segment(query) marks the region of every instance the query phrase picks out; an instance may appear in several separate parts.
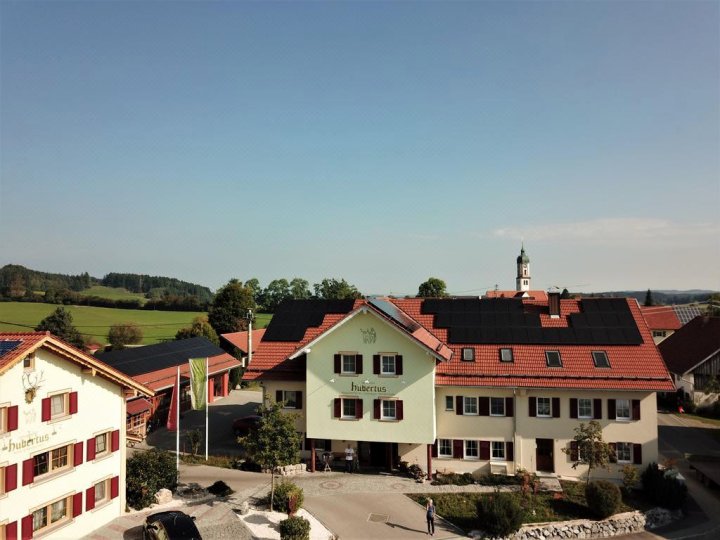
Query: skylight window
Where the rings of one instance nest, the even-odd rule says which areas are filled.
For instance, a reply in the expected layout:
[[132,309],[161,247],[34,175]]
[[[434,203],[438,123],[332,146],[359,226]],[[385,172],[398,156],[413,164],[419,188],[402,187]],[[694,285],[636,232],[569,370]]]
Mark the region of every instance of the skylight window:
[[610,366],[609,361],[607,355],[605,351],[593,351],[592,356],[595,367],[602,368],[609,368]]
[[502,348],[499,350],[500,356],[500,361],[503,362],[514,362],[513,351],[511,348]]
[[546,362],[548,367],[562,367],[562,363],[560,353],[559,351],[545,351],[546,358]]
[[473,348],[463,348],[462,351],[462,360],[465,361],[474,361],[475,357],[475,352]]

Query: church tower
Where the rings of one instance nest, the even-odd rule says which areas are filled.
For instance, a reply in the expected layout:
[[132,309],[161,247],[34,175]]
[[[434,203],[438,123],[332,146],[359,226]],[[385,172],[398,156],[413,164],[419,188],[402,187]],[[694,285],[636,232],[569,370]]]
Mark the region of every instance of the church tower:
[[516,291],[521,292],[530,291],[530,280],[529,257],[526,255],[523,243],[520,254],[517,258],[517,268],[516,287]]

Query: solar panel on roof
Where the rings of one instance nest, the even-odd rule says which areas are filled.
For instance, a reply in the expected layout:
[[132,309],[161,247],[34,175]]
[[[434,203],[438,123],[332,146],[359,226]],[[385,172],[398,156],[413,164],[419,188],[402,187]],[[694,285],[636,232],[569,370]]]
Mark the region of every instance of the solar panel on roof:
[[0,357],[1,357],[13,350],[23,342],[19,340],[2,340],[0,343]]
[[418,323],[408,316],[395,305],[388,301],[376,298],[372,298],[367,301],[401,326],[411,333],[421,328],[421,327]]
[[354,300],[289,300],[280,304],[272,318],[263,337],[263,341],[278,342],[296,342],[302,340],[308,328],[313,327],[319,327],[327,314],[344,314],[350,312],[354,304]]
[[696,306],[673,306],[673,309],[681,324],[686,324],[696,317],[702,314],[701,310]]

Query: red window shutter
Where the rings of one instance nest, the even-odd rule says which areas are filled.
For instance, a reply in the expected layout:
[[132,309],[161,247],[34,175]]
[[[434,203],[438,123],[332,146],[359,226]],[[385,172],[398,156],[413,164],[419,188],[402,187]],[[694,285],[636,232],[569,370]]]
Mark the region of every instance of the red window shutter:
[[302,399],[302,391],[296,391],[296,409],[302,409],[303,402]]
[[570,457],[571,461],[577,461],[578,459],[578,445],[577,441],[570,441]]
[[22,540],[28,540],[33,538],[33,517],[31,513],[30,515],[23,517],[21,521],[21,535]]
[[355,402],[356,419],[361,419],[363,416],[363,400],[361,399],[356,399]]
[[379,399],[374,399],[373,403],[374,419],[380,419],[381,415],[380,409],[381,407],[381,400]]
[[464,400],[463,396],[456,396],[456,415],[463,415],[464,413]]
[[396,355],[396,374],[398,375],[402,375],[403,373],[403,356],[401,355]]
[[111,479],[110,486],[110,498],[112,499],[118,497],[119,493],[119,476],[116,476]]
[[69,413],[72,414],[76,414],[78,411],[78,392],[71,392],[69,395]]
[[334,373],[341,373],[341,355],[339,354],[334,354]]
[[553,397],[552,400],[552,417],[555,418],[559,418],[560,416],[560,398]]
[[478,412],[480,416],[489,416],[489,411],[490,397],[478,397]]
[[334,401],[334,417],[336,418],[340,418],[341,416],[341,412],[342,402],[341,398],[335,398]]
[[535,417],[537,416],[536,409],[536,397],[529,397],[529,416],[531,417]]
[[51,402],[50,398],[45,398],[41,400],[41,421],[49,421],[51,418]]
[[73,503],[72,514],[74,518],[82,514],[83,511],[82,506],[82,491],[73,495]]
[[373,374],[380,374],[380,355],[373,355]]
[[357,354],[356,357],[356,374],[362,374],[363,372],[363,357],[361,354]]
[[276,390],[276,400],[275,398],[276,403],[283,401],[283,391],[281,390]]
[[23,461],[23,476],[22,485],[24,486],[32,483],[34,479],[34,460],[35,459],[31,458]]
[[506,397],[505,400],[505,415],[508,417],[513,417],[514,415],[514,399],[511,397]]
[[458,459],[462,459],[463,457],[463,447],[464,443],[463,440],[453,440],[453,458]]
[[617,444],[615,443],[608,443],[609,446],[611,450],[611,452],[609,457],[609,461],[612,463],[617,463]]
[[94,486],[89,488],[86,491],[86,498],[85,496],[86,504],[86,511],[89,511],[95,508],[95,488]]
[[593,399],[593,418],[596,419],[602,419],[602,399]]
[[6,540],[17,540],[18,536],[17,535],[17,520],[12,522],[5,525],[5,534]]
[[120,431],[118,430],[114,430],[111,434],[111,451],[114,452],[119,450]]
[[73,466],[77,466],[83,463],[83,442],[79,442],[74,444],[74,451]]
[[632,401],[632,419],[635,420],[640,420],[640,400],[634,399]]
[[438,457],[438,440],[435,440],[435,441],[432,446],[431,451],[431,457]]
[[480,441],[479,447],[480,453],[479,452],[480,460],[490,460],[490,442],[488,441]]
[[18,405],[8,407],[7,412],[7,430],[8,432],[12,431],[17,430],[18,426]]
[[608,399],[608,418],[612,420],[616,419],[616,400],[614,399]]
[[396,403],[396,419],[399,420],[403,420],[403,401],[401,400],[397,400]]
[[577,419],[578,417],[578,402],[577,398],[570,398],[570,418],[573,419]]
[[13,464],[5,467],[4,470],[4,478],[5,492],[9,492],[17,488],[17,464]]
[[635,443],[634,445],[633,443],[633,463],[636,464],[642,464],[642,444]]
[[91,461],[95,459],[96,451],[96,442],[95,438],[92,438],[87,440],[87,450],[86,455],[87,461]]
[[514,443],[510,441],[507,441],[505,447],[506,445],[506,458],[505,456],[506,461],[514,461]]

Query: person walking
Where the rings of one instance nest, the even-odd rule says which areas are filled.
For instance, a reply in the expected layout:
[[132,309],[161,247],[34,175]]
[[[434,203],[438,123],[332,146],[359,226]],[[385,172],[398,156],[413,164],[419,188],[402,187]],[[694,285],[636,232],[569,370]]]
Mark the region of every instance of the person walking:
[[432,498],[429,498],[426,507],[426,517],[427,521],[428,535],[434,536],[435,528],[434,522],[435,516],[435,507]]
[[352,473],[353,464],[354,456],[354,451],[352,447],[348,444],[345,451],[346,473]]

